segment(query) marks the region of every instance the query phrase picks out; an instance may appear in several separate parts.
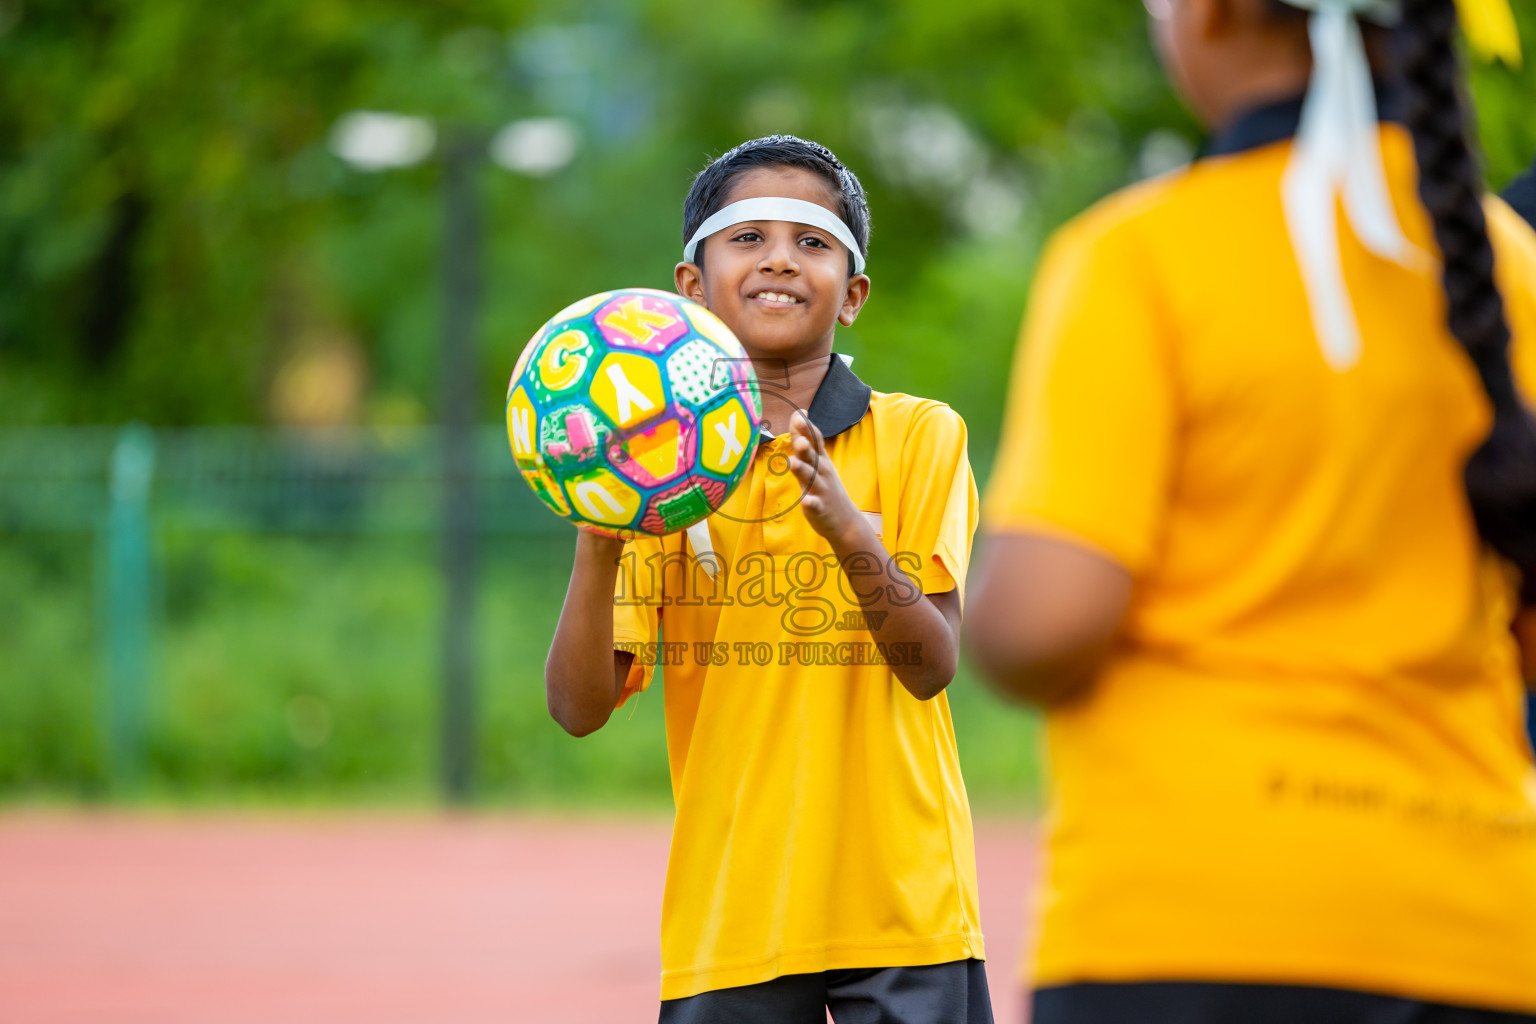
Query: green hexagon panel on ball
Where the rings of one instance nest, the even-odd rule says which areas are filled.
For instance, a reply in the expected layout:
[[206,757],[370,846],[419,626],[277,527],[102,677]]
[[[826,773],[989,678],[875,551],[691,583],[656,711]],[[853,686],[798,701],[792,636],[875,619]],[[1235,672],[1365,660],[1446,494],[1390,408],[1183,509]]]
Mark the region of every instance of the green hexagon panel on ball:
[[745,476],[755,450],[761,415],[760,394],[750,360],[731,331],[705,308],[676,294],[650,289],[627,289],[593,295],[562,310],[538,331],[520,354],[509,385],[506,413],[509,441],[519,468],[536,495],[560,517],[602,533],[625,537],[638,533],[664,535],[688,528],[721,506]]

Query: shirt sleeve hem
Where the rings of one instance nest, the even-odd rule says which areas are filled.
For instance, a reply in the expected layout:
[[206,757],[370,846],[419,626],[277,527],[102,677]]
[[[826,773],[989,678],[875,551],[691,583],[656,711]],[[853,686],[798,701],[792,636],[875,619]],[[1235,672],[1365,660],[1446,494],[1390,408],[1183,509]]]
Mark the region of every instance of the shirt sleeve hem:
[[957,589],[957,582],[948,572],[941,570],[920,573],[917,578],[923,593],[928,594],[944,593]]
[[616,709],[622,707],[633,694],[643,692],[649,689],[653,678],[655,668],[653,659],[645,659],[637,657],[632,663],[622,691],[615,705]]

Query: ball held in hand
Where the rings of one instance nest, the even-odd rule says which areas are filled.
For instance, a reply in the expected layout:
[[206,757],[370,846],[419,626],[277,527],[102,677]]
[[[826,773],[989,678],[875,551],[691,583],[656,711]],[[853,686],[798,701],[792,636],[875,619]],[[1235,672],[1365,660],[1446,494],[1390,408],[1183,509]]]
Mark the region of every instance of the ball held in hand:
[[720,507],[744,477],[754,452],[762,413],[757,381],[749,359],[732,332],[705,308],[678,295],[650,289],[627,289],[594,295],[569,306],[546,323],[526,345],[511,376],[506,412],[509,441],[519,468],[536,495],[560,517],[587,528],[619,536],[669,534],[689,527]]

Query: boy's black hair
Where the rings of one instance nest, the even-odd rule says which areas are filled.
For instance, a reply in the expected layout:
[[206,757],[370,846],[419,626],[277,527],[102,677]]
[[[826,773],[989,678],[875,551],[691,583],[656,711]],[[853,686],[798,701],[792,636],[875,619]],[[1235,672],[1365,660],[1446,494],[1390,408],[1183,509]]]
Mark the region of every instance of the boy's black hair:
[[[870,231],[870,213],[864,190],[857,177],[825,146],[790,135],[776,134],[747,141],[719,156],[695,177],[684,203],[683,238],[685,244],[709,217],[723,208],[732,183],[740,174],[761,167],[792,167],[807,170],[822,178],[838,199],[836,212],[849,228],[863,256],[867,257]],[[702,266],[705,241],[701,241],[694,254],[694,262]],[[849,276],[855,273],[854,257],[849,255]]]

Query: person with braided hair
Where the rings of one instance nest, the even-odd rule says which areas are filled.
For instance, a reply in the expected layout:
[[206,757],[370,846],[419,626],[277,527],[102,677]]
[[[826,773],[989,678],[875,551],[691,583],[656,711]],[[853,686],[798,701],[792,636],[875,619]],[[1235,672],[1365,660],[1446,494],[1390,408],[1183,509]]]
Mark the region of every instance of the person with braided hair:
[[[1461,105],[1453,0],[1144,0],[1169,78],[1214,137],[1191,167],[1121,191],[1070,223],[1052,238],[1034,280],[1002,438],[983,508],[984,548],[964,630],[971,655],[998,688],[1045,709],[1048,842],[1031,961],[1034,1024],[1536,1022],[1536,772],[1523,728],[1522,677],[1536,657],[1536,234],[1503,201],[1484,193]],[[1503,0],[1464,0],[1468,38],[1513,36]]]

